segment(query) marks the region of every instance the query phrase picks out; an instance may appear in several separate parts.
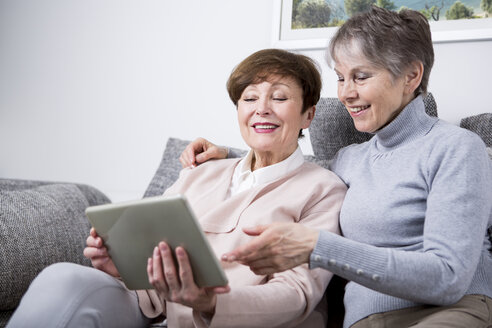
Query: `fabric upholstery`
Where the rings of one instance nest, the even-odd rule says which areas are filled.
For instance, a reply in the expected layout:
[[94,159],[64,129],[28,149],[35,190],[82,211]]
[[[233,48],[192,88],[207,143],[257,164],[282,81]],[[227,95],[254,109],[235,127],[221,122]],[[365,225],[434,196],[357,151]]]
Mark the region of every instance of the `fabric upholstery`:
[[492,147],[492,113],[484,113],[482,114],[476,115],[468,117],[462,119],[460,125],[461,127],[469,130],[479,135],[488,147]]
[[[0,191],[18,191],[31,189],[36,187],[49,185],[62,184],[61,182],[45,181],[28,180],[16,179],[0,179]],[[111,200],[103,193],[97,189],[89,185],[76,183],[75,186],[80,190],[87,200],[90,206],[102,204],[111,202]]]
[[[369,133],[360,132],[356,130],[352,120],[344,105],[336,98],[321,98],[317,105],[315,117],[309,129],[312,147],[315,157],[319,160],[324,160],[331,159],[339,149],[354,143],[361,143],[369,140],[373,135]],[[437,116],[437,106],[431,93],[429,93],[423,100],[428,114],[432,116]]]
[[181,153],[190,142],[189,140],[183,140],[175,138],[168,138],[162,158],[157,170],[144,194],[144,197],[150,197],[160,195],[177,180],[180,171],[182,167],[179,161],[179,157]]
[[64,184],[50,184],[39,182],[8,180],[2,179],[0,183],[0,306],[1,315],[0,322],[11,314],[6,312],[14,309],[33,278],[45,267],[53,263],[65,261],[89,265],[91,264],[83,255],[83,250],[90,226],[85,214],[86,206],[109,202],[108,198],[95,188],[86,185]]

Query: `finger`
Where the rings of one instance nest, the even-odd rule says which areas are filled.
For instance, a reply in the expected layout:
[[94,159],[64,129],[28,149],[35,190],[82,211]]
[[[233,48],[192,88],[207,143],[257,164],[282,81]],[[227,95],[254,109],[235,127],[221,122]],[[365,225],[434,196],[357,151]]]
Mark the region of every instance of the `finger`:
[[109,257],[109,254],[106,247],[97,248],[95,247],[86,247],[83,252],[84,256],[90,259],[101,258]]
[[241,230],[247,234],[251,236],[255,236],[259,235],[272,226],[271,224],[267,225],[259,225],[252,227],[245,227]]
[[89,244],[93,245],[94,244],[93,241],[94,241],[96,237],[97,239],[97,234],[94,228],[91,228],[90,231],[89,235],[86,239],[86,243],[89,247]]
[[96,258],[92,258],[91,261],[92,266],[97,269],[103,269],[104,267],[109,261],[110,260],[109,257],[103,257],[99,258],[100,257]]
[[159,245],[160,257],[161,255],[165,281],[170,289],[178,291],[181,287],[178,278],[176,269],[171,250],[169,246],[165,242],[160,242]]
[[282,272],[286,270],[297,266],[297,263],[293,262],[288,259],[281,256],[277,257],[273,256],[267,256],[269,257],[264,257],[260,259],[247,262],[242,262],[242,264],[249,266],[251,270],[255,272],[260,271],[267,269],[269,273]]
[[152,259],[148,263],[148,268],[150,265],[150,273],[148,272],[149,281],[152,280],[151,284],[159,291],[162,292],[167,293],[169,289],[163,272],[164,272],[162,258],[159,248],[155,246],[153,253]]
[[[152,255],[152,256],[148,258],[147,263],[147,268],[148,280],[150,284],[154,286],[154,288],[158,290],[160,289],[158,277],[157,279],[157,274],[154,269],[159,267],[159,263],[155,267],[154,262],[154,258],[155,248]],[[162,278],[161,280],[161,284],[163,282]]]
[[203,146],[204,143],[202,138],[197,138],[185,147],[185,148],[181,154],[179,159],[181,164],[183,168],[190,167],[194,167],[196,163],[195,162],[195,153],[199,153],[204,151]]
[[187,147],[183,153],[184,160],[186,164],[186,167],[193,166],[194,166],[196,161],[195,156],[196,153],[202,151],[201,146],[199,146],[199,149],[196,149],[193,142],[191,144],[187,146]]
[[163,274],[162,261],[160,253],[158,247],[155,247],[153,251],[152,262],[151,267],[152,265],[152,277],[154,282],[156,282],[160,280],[163,280]]
[[229,285],[225,285],[227,286],[212,287],[206,288],[208,289],[212,291],[212,292],[216,294],[220,294],[229,293],[230,291],[231,290]]
[[234,250],[223,255],[222,256],[222,260],[230,262],[235,261],[250,261],[259,259],[266,256],[259,252],[268,246],[270,242],[268,236],[260,235],[248,243],[238,247]]
[[214,148],[207,149],[207,150],[196,155],[195,160],[197,164],[200,164],[205,162],[212,158],[217,158],[218,156],[218,152],[216,152]]
[[154,281],[153,274],[153,258],[151,257],[149,257],[147,261],[147,268],[148,280],[151,285],[153,285]]
[[187,165],[189,165],[187,160],[183,154],[181,154],[181,157],[180,155],[179,160],[182,166],[182,168],[185,168],[189,166]]
[[102,243],[102,239],[99,237],[97,237],[89,236],[86,241],[86,245],[89,247],[101,248],[103,246]]
[[190,288],[197,287],[195,283],[193,278],[193,274],[192,270],[187,253],[182,247],[176,247],[176,254],[179,270],[179,275],[182,287],[185,289]]

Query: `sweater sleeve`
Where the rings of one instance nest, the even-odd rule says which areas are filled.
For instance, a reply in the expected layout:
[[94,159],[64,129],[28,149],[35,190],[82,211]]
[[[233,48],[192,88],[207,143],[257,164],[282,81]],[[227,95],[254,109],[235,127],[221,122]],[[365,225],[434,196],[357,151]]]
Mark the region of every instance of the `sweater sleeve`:
[[[332,275],[330,272],[321,269],[309,270],[306,264],[287,271],[273,275],[267,283],[261,285],[232,288],[231,293],[218,295],[215,313],[210,323],[210,327],[244,327],[245,323],[250,327],[286,327],[298,324],[309,316],[321,298]],[[195,321],[198,316],[194,315]]]
[[449,137],[453,147],[436,146],[436,150],[428,162],[428,193],[423,234],[423,249],[416,251],[400,250],[396,248],[378,247],[358,242],[327,232],[322,232],[310,259],[311,268],[322,267],[338,275],[379,292],[421,303],[443,305],[455,303],[465,294],[472,280],[481,255],[484,238],[492,214],[492,165],[484,149],[483,142],[470,133],[462,134]]

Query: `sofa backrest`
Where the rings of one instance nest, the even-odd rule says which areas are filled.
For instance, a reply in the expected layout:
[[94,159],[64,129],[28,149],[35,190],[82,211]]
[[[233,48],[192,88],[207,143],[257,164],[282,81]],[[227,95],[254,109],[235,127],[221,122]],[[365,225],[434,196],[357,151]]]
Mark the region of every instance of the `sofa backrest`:
[[477,115],[471,116],[462,119],[460,123],[460,127],[467,129],[475,133],[480,136],[488,148],[489,154],[492,154],[492,113],[485,113]]

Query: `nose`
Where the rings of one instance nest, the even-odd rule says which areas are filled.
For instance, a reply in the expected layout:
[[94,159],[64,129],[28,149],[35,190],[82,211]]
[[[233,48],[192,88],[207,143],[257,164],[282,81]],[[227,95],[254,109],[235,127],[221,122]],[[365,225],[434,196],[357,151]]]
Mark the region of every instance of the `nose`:
[[268,98],[266,97],[262,97],[257,101],[256,114],[261,115],[268,115],[271,111],[270,102]]
[[338,87],[338,95],[339,99],[343,102],[351,100],[356,98],[357,96],[357,92],[356,87],[354,81],[349,80],[339,84]]

